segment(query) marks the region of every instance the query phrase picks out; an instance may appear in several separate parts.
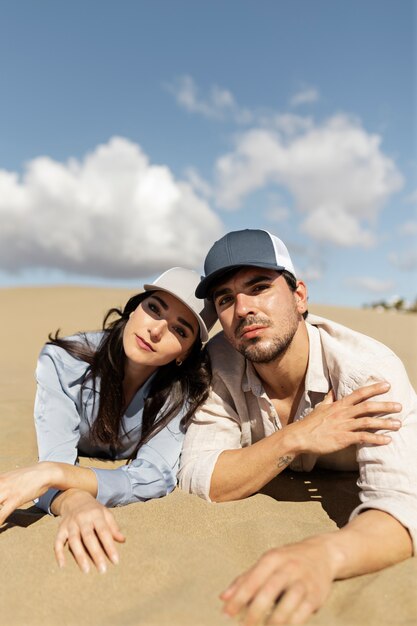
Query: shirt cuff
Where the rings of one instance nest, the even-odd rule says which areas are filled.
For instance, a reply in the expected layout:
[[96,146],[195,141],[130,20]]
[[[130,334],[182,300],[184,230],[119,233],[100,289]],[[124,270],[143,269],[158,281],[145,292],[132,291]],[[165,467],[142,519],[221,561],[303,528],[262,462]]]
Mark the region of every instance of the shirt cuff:
[[53,515],[50,508],[53,500],[60,493],[60,490],[54,488],[50,488],[44,494],[34,501],[35,506],[39,508],[50,515]]

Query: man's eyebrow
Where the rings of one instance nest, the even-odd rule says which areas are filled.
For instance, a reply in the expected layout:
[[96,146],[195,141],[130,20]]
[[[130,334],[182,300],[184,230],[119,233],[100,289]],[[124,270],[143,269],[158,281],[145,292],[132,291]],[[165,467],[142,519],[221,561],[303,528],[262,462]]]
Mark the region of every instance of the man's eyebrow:
[[[269,275],[259,274],[254,276],[250,279],[244,283],[244,287],[250,287],[259,282],[272,282],[276,278]],[[215,289],[212,295],[212,299],[215,300],[219,297],[227,294],[232,292],[231,288],[226,287],[220,287],[217,289]]]
[[[177,320],[182,324],[191,330],[194,336],[195,334],[195,330],[191,324],[188,321],[181,317],[178,317]],[[160,297],[156,295],[152,295],[152,297],[156,299],[164,309],[164,310],[168,310],[169,308],[168,304]]]
[[247,287],[253,286],[255,284],[259,282],[271,282],[277,277],[273,277],[269,275],[264,275],[260,274],[253,277],[244,283],[244,286]]

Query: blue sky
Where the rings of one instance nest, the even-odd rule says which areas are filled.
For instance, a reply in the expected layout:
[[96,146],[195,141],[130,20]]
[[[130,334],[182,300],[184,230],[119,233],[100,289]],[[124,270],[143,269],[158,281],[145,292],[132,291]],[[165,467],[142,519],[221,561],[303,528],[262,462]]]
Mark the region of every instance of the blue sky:
[[417,296],[416,3],[409,0],[251,0],[59,1],[2,0],[0,26],[1,111],[0,122],[0,286],[61,283],[135,285],[174,264],[201,268],[205,252],[225,231],[248,227],[265,228],[281,237],[288,245],[299,276],[308,282],[311,301],[355,306],[398,295],[413,301]]

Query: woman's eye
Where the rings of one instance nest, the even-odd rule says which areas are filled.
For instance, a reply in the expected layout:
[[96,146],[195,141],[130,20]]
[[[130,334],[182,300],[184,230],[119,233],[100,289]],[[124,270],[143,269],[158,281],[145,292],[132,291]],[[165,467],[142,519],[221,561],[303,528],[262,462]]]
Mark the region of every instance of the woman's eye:
[[148,305],[149,310],[154,313],[157,314],[159,314],[159,307],[155,304],[151,302],[149,302]]
[[174,328],[175,332],[183,338],[186,338],[187,336],[187,335],[183,328],[179,327]]

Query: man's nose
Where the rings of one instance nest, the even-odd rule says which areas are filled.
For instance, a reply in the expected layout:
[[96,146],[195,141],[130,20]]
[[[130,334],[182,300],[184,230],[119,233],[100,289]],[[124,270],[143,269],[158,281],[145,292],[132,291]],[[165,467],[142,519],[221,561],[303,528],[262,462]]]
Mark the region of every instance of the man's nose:
[[256,306],[255,308],[253,298],[243,293],[238,293],[235,297],[235,315],[238,317],[245,317],[249,314],[255,314]]

